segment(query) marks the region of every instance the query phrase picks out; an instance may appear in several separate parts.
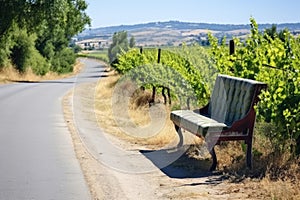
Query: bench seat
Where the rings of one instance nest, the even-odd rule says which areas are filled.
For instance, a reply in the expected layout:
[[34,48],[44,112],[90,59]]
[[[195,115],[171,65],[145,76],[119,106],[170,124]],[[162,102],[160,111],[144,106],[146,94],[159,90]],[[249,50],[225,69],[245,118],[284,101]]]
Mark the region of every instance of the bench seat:
[[213,132],[220,132],[220,131],[228,129],[229,127],[224,123],[219,122],[213,119],[195,112],[191,110],[179,110],[171,112],[171,116],[170,116],[173,123],[177,124],[182,128],[188,131],[201,136],[205,137],[207,132],[208,132],[208,129]]

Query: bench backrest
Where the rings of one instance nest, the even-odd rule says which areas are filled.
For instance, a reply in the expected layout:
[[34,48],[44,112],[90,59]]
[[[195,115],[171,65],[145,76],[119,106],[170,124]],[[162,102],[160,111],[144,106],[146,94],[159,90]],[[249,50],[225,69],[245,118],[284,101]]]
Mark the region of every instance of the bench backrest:
[[215,84],[208,109],[209,118],[210,117],[216,120],[224,123],[230,126],[235,121],[241,119],[247,115],[247,114],[257,101],[257,97],[261,90],[266,87],[265,83],[260,82],[248,79],[244,79],[225,75],[218,75]]

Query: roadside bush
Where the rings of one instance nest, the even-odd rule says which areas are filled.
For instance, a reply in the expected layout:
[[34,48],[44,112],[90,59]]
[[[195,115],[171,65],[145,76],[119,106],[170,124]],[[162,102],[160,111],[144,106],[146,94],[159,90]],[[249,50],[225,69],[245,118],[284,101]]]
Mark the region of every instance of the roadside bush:
[[11,49],[11,53],[10,56],[13,63],[16,67],[17,70],[22,73],[25,72],[30,62],[33,52],[35,48],[35,40],[37,38],[33,35],[28,35],[27,31],[16,28],[16,30],[13,35],[13,39],[14,43]]
[[31,68],[34,73],[34,74],[42,76],[49,72],[50,66],[50,65],[46,59],[35,49],[35,51],[34,49],[31,55],[31,58],[29,59],[28,64]]
[[1,54],[3,64],[7,64],[8,61],[6,57],[8,53],[8,55],[12,62],[12,63],[19,72],[24,73],[29,66],[33,71],[35,74],[40,75],[45,75],[49,70],[49,65],[47,64],[47,60],[43,57],[35,47],[36,35],[34,34],[28,34],[27,30],[14,27],[14,31],[11,37],[12,41],[7,45],[6,49],[2,50],[2,56]]
[[11,51],[10,51],[12,44],[12,40],[10,35],[4,35],[0,36],[0,69],[6,66],[10,65],[10,61],[9,56]]
[[52,59],[50,71],[56,72],[60,74],[72,72],[73,70],[73,65],[74,65],[76,60],[76,56],[72,49],[68,48],[65,48],[55,54],[54,58]]

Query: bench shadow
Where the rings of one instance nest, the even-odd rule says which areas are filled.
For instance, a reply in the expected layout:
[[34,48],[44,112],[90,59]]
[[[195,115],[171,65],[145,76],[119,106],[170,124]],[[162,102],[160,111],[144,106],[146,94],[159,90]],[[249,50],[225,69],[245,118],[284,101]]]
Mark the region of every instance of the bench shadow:
[[209,159],[197,159],[189,157],[186,152],[186,148],[177,148],[179,149],[173,148],[175,149],[151,150],[140,150],[140,153],[144,155],[148,159],[158,168],[166,175],[171,178],[181,179],[192,178],[201,178],[205,177],[209,179],[202,184],[218,184],[223,181],[224,181],[224,177],[220,177],[220,173],[216,172],[210,172],[209,170],[212,161]]

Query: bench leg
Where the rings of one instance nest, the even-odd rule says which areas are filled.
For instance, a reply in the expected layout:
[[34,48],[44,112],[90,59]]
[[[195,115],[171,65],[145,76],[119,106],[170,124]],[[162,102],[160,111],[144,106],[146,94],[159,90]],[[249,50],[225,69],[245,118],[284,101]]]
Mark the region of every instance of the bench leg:
[[175,129],[178,134],[179,138],[179,142],[177,146],[178,148],[183,146],[183,135],[180,127],[175,124]]
[[167,104],[167,96],[165,95],[165,91],[166,87],[162,87],[162,95],[164,99],[164,104]]
[[248,138],[247,145],[246,160],[247,167],[250,169],[252,169],[252,138],[250,138],[249,140]]
[[212,159],[212,164],[210,168],[210,171],[215,171],[217,166],[217,157],[215,152],[214,145],[212,145],[208,143],[208,148],[210,155],[211,153]]

